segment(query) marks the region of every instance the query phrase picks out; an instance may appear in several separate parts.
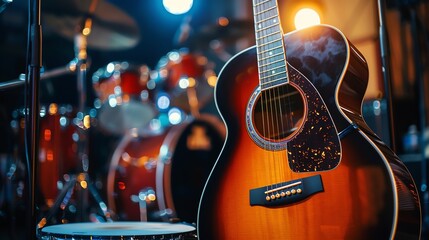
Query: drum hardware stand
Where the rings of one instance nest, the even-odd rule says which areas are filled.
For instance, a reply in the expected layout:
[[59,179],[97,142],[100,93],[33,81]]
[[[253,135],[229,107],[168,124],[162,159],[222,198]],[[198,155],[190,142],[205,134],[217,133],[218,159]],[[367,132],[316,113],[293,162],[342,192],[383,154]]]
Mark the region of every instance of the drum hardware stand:
[[392,94],[391,85],[391,78],[390,74],[391,68],[390,62],[388,59],[390,56],[389,50],[390,48],[388,40],[388,35],[385,22],[385,14],[384,12],[385,8],[385,4],[384,0],[378,0],[379,24],[379,36],[382,68],[382,72],[384,81],[384,95],[386,99],[387,106],[388,126],[390,139],[382,139],[387,143],[388,143],[393,151],[396,152],[395,143],[395,138],[393,118],[392,105],[392,101],[391,92]]
[[148,214],[147,207],[148,203],[154,202],[156,200],[156,196],[155,191],[151,188],[146,188],[139,191],[138,195],[132,195],[130,199],[134,202],[139,203],[139,207],[140,219],[141,222],[147,222],[148,220]]
[[[61,67],[47,71],[41,73],[40,76],[40,80],[50,79],[55,77],[62,76],[69,73],[74,73],[76,70],[77,61],[78,60],[74,59],[73,60],[69,62],[66,66]],[[19,86],[25,83],[26,75],[27,74],[20,74],[20,76],[16,79],[0,83],[0,90],[9,88]]]
[[[399,4],[405,6],[398,6],[401,7],[405,7],[409,8],[411,19],[411,29],[414,60],[415,70],[418,100],[419,104],[419,120],[420,130],[419,141],[421,161],[421,180],[420,187],[415,186],[421,192],[420,207],[421,207],[422,235],[424,238],[429,232],[429,209],[428,205],[429,199],[427,172],[428,165],[425,150],[426,145],[428,144],[425,138],[426,119],[425,85],[423,76],[424,70],[422,66],[421,53],[422,52],[419,46],[418,35],[418,28],[422,27],[419,21],[416,13],[412,6],[408,6],[414,3],[403,2]],[[384,0],[378,0],[378,6],[380,25],[380,41],[383,73],[387,95],[388,103],[392,102],[390,95],[391,91],[390,76],[390,65],[386,58],[390,55],[388,51],[389,48],[387,31],[384,22],[385,24],[384,10],[386,7]],[[392,122],[390,122],[391,138],[391,146],[394,146],[394,135]],[[393,122],[393,116],[391,112],[392,107],[388,107],[389,112],[389,120]]]
[[79,138],[77,142],[78,144],[78,159],[81,159],[82,172],[71,178],[62,190],[47,217],[42,218],[38,226],[40,228],[44,226],[54,215],[59,207],[63,209],[66,207],[73,193],[74,188],[77,184],[79,189],[77,199],[77,210],[78,220],[83,221],[89,220],[84,216],[84,212],[87,208],[88,190],[96,201],[104,216],[107,221],[111,221],[110,213],[107,209],[107,205],[103,201],[90,180],[88,174],[89,163],[88,154],[88,143],[87,132],[90,127],[90,119],[89,115],[85,115],[86,99],[86,84],[87,62],[87,38],[91,31],[92,21],[90,15],[94,12],[99,0],[92,0],[89,11],[89,16],[84,19],[82,30],[75,36],[75,51],[77,62],[76,68],[77,70],[77,87],[79,99],[79,107],[77,116],[74,120],[74,123],[77,127],[77,131]]
[[36,239],[36,228],[37,216],[35,196],[36,182],[38,148],[37,135],[39,107],[39,91],[40,73],[42,66],[42,33],[40,13],[41,8],[41,4],[40,0],[29,1],[28,9],[29,13],[28,39],[27,48],[27,61],[26,72],[27,70],[25,89],[25,101],[26,109],[29,109],[29,114],[26,114],[25,121],[26,120],[24,137],[25,147],[25,153],[27,165],[28,196],[27,209],[29,209],[26,223],[28,228],[26,232],[27,239]]

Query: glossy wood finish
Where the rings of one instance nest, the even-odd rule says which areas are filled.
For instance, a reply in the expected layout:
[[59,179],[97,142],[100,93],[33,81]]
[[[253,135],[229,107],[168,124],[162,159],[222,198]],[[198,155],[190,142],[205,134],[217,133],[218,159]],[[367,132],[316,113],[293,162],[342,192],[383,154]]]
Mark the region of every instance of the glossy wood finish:
[[[246,109],[248,102],[258,85],[258,77],[255,47],[248,49],[238,54],[226,64],[219,76],[215,94],[216,104],[227,127],[227,140],[206,184],[200,202],[197,225],[198,237],[203,240],[223,239],[418,239],[420,232],[420,207],[417,191],[409,173],[393,152],[382,143],[365,124],[360,111],[368,79],[367,67],[364,58],[347,40],[341,33],[334,28],[321,25],[285,35],[286,50],[289,67],[289,75],[303,75],[313,84],[323,99],[335,124],[338,133],[348,129],[354,122],[358,128],[341,136],[341,160],[339,165],[332,170],[316,172],[294,172],[289,167],[287,150],[279,151],[266,150],[256,145],[249,135],[246,128]],[[324,191],[295,204],[271,208],[249,205],[249,190],[281,182],[303,178],[321,174]]]

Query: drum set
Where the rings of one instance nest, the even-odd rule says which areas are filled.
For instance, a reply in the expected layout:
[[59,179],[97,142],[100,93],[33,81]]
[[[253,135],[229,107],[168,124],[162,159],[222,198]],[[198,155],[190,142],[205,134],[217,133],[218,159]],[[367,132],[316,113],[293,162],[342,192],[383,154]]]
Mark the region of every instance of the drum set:
[[[88,76],[90,65],[87,48],[103,50],[119,50],[135,46],[139,40],[139,30],[134,20],[116,7],[104,1],[90,0],[80,1],[74,0],[62,2],[47,0],[43,15],[45,28],[74,42],[75,57],[66,67],[42,72],[41,80],[72,74],[76,76],[78,105],[50,102],[40,104],[37,145],[39,150],[37,160],[37,202],[39,210],[37,230],[39,239],[195,239],[195,229],[199,200],[206,180],[222,148],[226,134],[225,126],[215,112],[205,111],[204,107],[213,101],[213,93],[217,78],[215,65],[207,55],[188,47],[175,48],[162,56],[154,67],[129,61],[110,61]],[[25,129],[28,109],[23,107],[13,111],[11,125],[14,137],[16,163],[24,163]],[[196,46],[209,46],[208,41],[215,39],[216,46],[212,53],[224,62],[227,55],[224,47],[213,33],[220,29],[223,34],[245,32],[243,24],[237,24],[236,31],[221,25],[210,29],[189,42]],[[24,175],[25,170],[9,167],[9,163],[1,167],[2,175]],[[20,79],[0,85],[0,88],[20,86],[24,82]],[[91,86],[95,97],[94,102],[88,103],[86,85]],[[105,145],[92,135],[99,132],[103,141],[108,136],[114,139]],[[24,183],[19,182],[20,198],[24,198]],[[92,158],[97,154],[104,157],[101,165]],[[95,179],[93,172],[101,173],[102,177]],[[230,40],[234,43],[239,36],[234,35]]]
[[[217,78],[213,63],[204,55],[185,47],[173,50],[160,58],[157,65],[152,69],[146,64],[138,64],[125,61],[113,61],[95,71],[90,79],[87,75],[89,67],[87,48],[110,49],[122,49],[132,47],[138,42],[138,29],[133,19],[112,5],[103,1],[67,1],[59,5],[55,2],[47,3],[55,10],[43,15],[48,27],[75,43],[75,58],[61,71],[43,72],[41,80],[66,74],[76,74],[79,103],[77,107],[69,104],[41,103],[38,131],[38,193],[41,199],[38,232],[40,239],[104,239],[108,236],[113,239],[195,239],[195,225],[199,201],[205,182],[222,148],[226,133],[225,126],[216,114],[201,111],[212,99]],[[103,168],[90,163],[92,146],[97,145],[91,138],[91,129],[115,137],[114,147],[101,147],[108,164],[107,171],[101,181],[93,181],[90,176],[90,166]],[[16,141],[16,157],[23,159],[27,108],[13,110],[11,124]],[[88,79],[92,80],[92,89],[96,96],[93,103],[87,105],[87,91],[85,87]],[[51,13],[71,10],[77,13],[67,17]],[[90,203],[88,194],[93,197],[96,203]],[[17,81],[9,84],[14,86],[22,84]],[[107,26],[116,26],[113,31]]]

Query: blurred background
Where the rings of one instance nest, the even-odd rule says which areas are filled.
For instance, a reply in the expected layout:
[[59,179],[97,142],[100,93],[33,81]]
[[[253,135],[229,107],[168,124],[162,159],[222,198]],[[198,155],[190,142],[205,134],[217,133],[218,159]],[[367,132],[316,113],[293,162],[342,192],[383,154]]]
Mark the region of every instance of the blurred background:
[[[213,162],[224,140],[225,130],[213,102],[213,91],[217,75],[229,58],[254,44],[253,22],[251,0],[209,0],[180,1],[178,12],[174,12],[175,6],[164,5],[169,1],[155,0],[128,1],[124,0],[97,1],[94,12],[90,10],[95,1],[66,0],[62,1],[46,0],[41,2],[42,44],[42,75],[40,83],[41,131],[41,166],[42,175],[54,175],[49,179],[42,179],[38,202],[42,211],[47,213],[56,203],[58,196],[66,186],[58,186],[58,182],[68,182],[63,175],[82,177],[95,187],[88,194],[100,196],[90,201],[104,202],[119,215],[129,217],[134,210],[121,207],[130,196],[142,192],[132,179],[124,179],[124,175],[145,175],[155,174],[150,168],[168,168],[168,163],[160,164],[147,159],[142,163],[130,159],[153,154],[153,150],[144,150],[146,140],[160,147],[169,136],[177,139],[169,147],[176,160],[182,155],[195,154],[196,158],[207,157]],[[409,168],[419,189],[426,194],[428,145],[429,132],[427,126],[429,96],[428,92],[429,4],[424,0],[386,0],[381,10],[377,1],[353,0],[345,1],[323,0],[278,0],[284,33],[295,30],[294,17],[299,8],[308,7],[318,12],[321,23],[336,26],[362,52],[368,62],[369,72],[369,84],[361,112],[370,126],[396,152]],[[28,0],[3,0],[0,15],[0,91],[0,221],[2,228],[0,239],[19,238],[15,230],[25,211],[25,162],[22,154],[25,93],[21,78],[27,69],[28,17]],[[382,71],[383,61],[380,43],[380,11],[385,18],[389,46],[386,53],[390,78],[389,85],[392,91],[386,91],[386,81]],[[180,148],[181,139],[194,133],[202,123],[209,145]],[[69,219],[66,211],[54,211],[51,219]],[[167,208],[154,210],[158,216],[147,216],[156,219],[169,214]],[[93,210],[92,220],[107,217],[103,210]],[[85,24],[91,30],[85,43],[79,33],[85,29]],[[136,188],[136,193],[125,193],[119,189],[121,184],[127,185],[129,189]],[[82,148],[87,155],[85,162],[75,158]],[[203,166],[197,166],[190,171],[210,168],[210,162]],[[138,164],[145,164],[145,170],[133,169]],[[74,125],[78,125],[84,132],[75,133]],[[149,196],[157,188],[142,191]],[[84,116],[75,118],[75,113],[84,111]],[[81,67],[82,59],[84,71],[77,71],[76,66]],[[177,189],[190,183],[177,183]],[[84,146],[80,146],[77,139],[84,140]],[[167,198],[177,193],[164,193]],[[181,74],[189,78],[182,82]],[[116,77],[122,78],[122,83],[117,83]],[[394,117],[389,118],[389,106]],[[145,130],[133,132],[136,127]],[[389,127],[389,123],[393,124],[394,132]],[[91,15],[92,22],[85,21]],[[49,144],[46,138],[55,140]],[[136,155],[127,158],[124,154]],[[168,176],[174,179],[174,172]]]

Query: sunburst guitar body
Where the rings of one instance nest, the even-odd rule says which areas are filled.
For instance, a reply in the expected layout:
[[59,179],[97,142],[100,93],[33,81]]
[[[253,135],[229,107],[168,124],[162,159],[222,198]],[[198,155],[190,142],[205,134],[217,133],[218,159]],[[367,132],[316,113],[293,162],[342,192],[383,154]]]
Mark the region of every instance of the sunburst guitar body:
[[[263,10],[264,17],[257,14],[262,10],[254,7],[257,45],[241,52],[228,61],[220,73],[215,91],[216,104],[227,128],[227,139],[207,181],[200,201],[197,226],[198,236],[201,240],[300,239],[408,239],[419,239],[421,224],[420,205],[417,188],[410,174],[402,162],[367,126],[361,114],[361,106],[368,82],[368,69],[364,57],[346,38],[341,32],[331,26],[319,25],[286,34],[280,33],[280,41],[273,36],[279,26],[273,30],[269,27],[279,21],[270,20],[268,10]],[[263,5],[255,0],[254,6]]]

